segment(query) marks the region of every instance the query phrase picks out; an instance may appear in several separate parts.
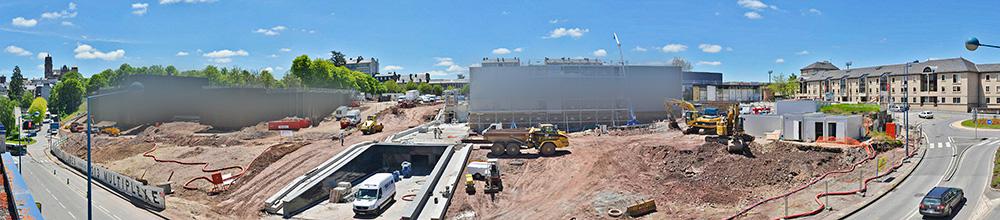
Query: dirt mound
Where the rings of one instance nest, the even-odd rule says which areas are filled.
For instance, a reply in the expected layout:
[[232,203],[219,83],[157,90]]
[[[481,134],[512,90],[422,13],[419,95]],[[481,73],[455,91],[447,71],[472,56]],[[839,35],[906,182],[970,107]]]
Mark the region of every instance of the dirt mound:
[[[505,189],[494,202],[481,193],[471,196],[461,193],[456,194],[448,216],[473,214],[480,219],[532,219],[605,218],[608,207],[623,209],[628,205],[646,199],[655,199],[660,209],[651,219],[704,219],[723,218],[752,201],[783,192],[808,180],[810,176],[847,166],[854,151],[842,153],[803,151],[789,145],[773,144],[751,145],[755,157],[729,154],[722,145],[704,142],[704,135],[682,135],[677,131],[667,131],[655,128],[615,131],[600,137],[591,132],[572,133],[570,153],[559,157],[524,159],[522,165],[512,165],[508,159],[501,159]],[[486,154],[485,150],[475,151],[472,159],[479,159]]]

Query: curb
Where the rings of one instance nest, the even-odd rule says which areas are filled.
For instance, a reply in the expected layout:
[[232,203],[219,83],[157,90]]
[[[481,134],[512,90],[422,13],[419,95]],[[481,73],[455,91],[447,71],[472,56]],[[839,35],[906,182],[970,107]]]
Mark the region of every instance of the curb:
[[[861,206],[857,207],[843,215],[835,218],[838,219],[845,219],[849,217],[866,208],[886,195],[891,192],[908,178],[922,162],[926,154],[927,148],[923,148],[917,161],[914,165],[913,168],[908,171],[901,177],[899,181],[889,186],[889,188],[882,193],[864,202]],[[926,135],[924,135],[925,139],[926,141]]]
[[[953,128],[966,130],[969,131],[977,131],[977,129],[976,128],[972,128],[966,127],[961,125],[961,122],[965,120],[963,119],[964,120],[960,120],[950,123],[949,126]],[[979,128],[978,131],[981,132],[1000,132],[1000,129],[983,128]]]
[[[990,182],[987,182],[986,188],[981,195],[984,199],[980,200],[985,204],[989,211],[984,213],[980,212],[976,212],[972,217],[974,219],[982,219],[983,215],[991,213],[993,208],[996,206],[995,201],[1000,195],[1000,189],[993,188],[991,185],[992,178],[990,178]],[[993,164],[992,162],[989,170],[993,170],[995,167],[995,162],[998,158],[995,153]],[[1000,149],[997,150],[1000,151]]]
[[[103,189],[108,192],[117,197],[126,201],[136,207],[143,210],[148,212],[163,219],[169,219],[161,214],[148,209],[142,208],[134,205],[130,199],[123,196],[114,190],[107,188],[104,184],[99,181],[92,181],[93,185]],[[69,171],[82,179],[86,180],[86,176],[80,171],[67,166],[64,162],[56,158],[52,158],[49,147],[44,150],[45,157],[61,168]]]

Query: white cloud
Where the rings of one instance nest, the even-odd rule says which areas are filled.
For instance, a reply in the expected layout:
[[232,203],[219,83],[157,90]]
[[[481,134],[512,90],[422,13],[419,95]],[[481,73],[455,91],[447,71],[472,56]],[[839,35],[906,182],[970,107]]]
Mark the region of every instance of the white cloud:
[[453,59],[449,57],[435,57],[435,60],[438,62],[433,66],[450,66],[455,65]]
[[493,49],[492,52],[493,54],[500,55],[510,54],[511,52],[512,51],[506,48],[495,48],[497,49]]
[[272,54],[267,57],[271,58],[275,58],[279,57],[275,54]]
[[44,60],[44,58],[50,55],[48,52],[41,52],[37,53],[37,58],[40,60]]
[[644,52],[648,51],[648,49],[643,47],[637,46],[633,49],[633,51]]
[[686,45],[680,44],[670,44],[663,46],[661,49],[662,52],[667,53],[673,53],[685,51],[688,47]]
[[737,3],[742,7],[755,10],[760,10],[771,7],[759,0],[738,0]]
[[451,65],[445,70],[448,72],[453,72],[451,73],[459,72],[463,72],[467,70],[467,68],[462,67],[458,65]]
[[568,36],[577,39],[581,37],[586,33],[589,32],[589,29],[573,28],[569,29],[565,28],[556,28],[550,32],[548,36],[542,37],[546,39],[560,38],[566,36]]
[[216,58],[214,59],[210,59],[211,62],[220,63],[218,64],[223,64],[232,62],[232,59],[230,58]]
[[62,21],[60,24],[64,26],[74,26],[74,24],[72,22],[68,21]]
[[68,3],[68,9],[71,10],[76,10],[77,8],[77,4],[75,2],[72,2]]
[[279,51],[282,52],[289,52],[292,50],[289,48],[280,48]]
[[123,58],[125,54],[124,50],[120,49],[108,52],[103,52],[89,45],[85,44],[79,44],[76,49],[74,49],[75,56],[74,57],[78,59],[101,59],[107,61],[112,61]]
[[207,53],[203,54],[204,57],[213,58],[226,58],[236,56],[247,56],[250,54],[246,51],[241,49],[239,50],[234,51],[226,49],[222,50],[214,51]]
[[266,36],[274,36],[278,35],[283,31],[287,29],[287,27],[279,25],[280,26],[275,26],[270,28],[264,29],[266,28],[259,28],[253,31],[254,33],[258,33],[262,34]]
[[775,63],[782,64],[780,63],[785,63],[785,60],[783,58],[779,58],[775,60]]
[[261,70],[261,71],[274,72],[274,68],[272,67],[266,67]]
[[17,46],[11,45],[10,45],[6,47],[4,51],[11,54],[19,56],[31,56],[33,53],[22,48]]
[[200,3],[209,3],[217,1],[215,0],[160,0],[159,3],[160,4],[166,4],[185,3],[191,4]]
[[744,16],[748,18],[749,19],[754,19],[752,20],[761,19],[764,17],[757,12],[751,11],[749,12],[744,13]]
[[706,65],[717,66],[723,64],[719,61],[700,61],[695,64],[697,65]]
[[189,54],[188,52],[184,51],[180,51],[178,52],[177,52],[175,56],[188,56]]
[[808,8],[808,12],[811,14],[816,15],[822,15],[822,11],[819,10],[815,8],[811,8],[809,10]]
[[447,76],[448,74],[447,72],[439,70],[436,70],[432,71],[428,71],[427,73],[433,76]]
[[404,69],[403,67],[399,66],[392,65],[388,65],[383,68],[383,70],[388,71],[396,71]]
[[698,46],[703,52],[710,53],[717,53],[721,51],[722,49],[723,48],[719,45],[707,44],[701,44]]
[[551,24],[564,23],[568,21],[568,19],[551,19],[553,20],[549,20],[550,25]]
[[12,25],[22,27],[33,27],[37,25],[38,21],[35,19],[27,19],[23,17],[17,17],[13,19],[12,20]]
[[796,55],[806,55],[810,54],[810,52],[806,50],[802,50],[804,51],[797,52]]
[[592,52],[592,54],[596,57],[603,57],[607,56],[607,51],[604,49],[599,49]]
[[515,52],[523,52],[523,48],[517,47],[519,48],[516,48],[512,51]]
[[132,4],[131,5],[132,10],[133,8],[132,14],[141,15],[145,15],[148,10],[149,3],[134,3]]
[[41,18],[48,19],[58,19],[73,18],[77,16],[78,14],[76,11],[76,5],[74,2],[70,2],[67,7],[69,9],[55,12],[46,12],[42,14],[41,13]]

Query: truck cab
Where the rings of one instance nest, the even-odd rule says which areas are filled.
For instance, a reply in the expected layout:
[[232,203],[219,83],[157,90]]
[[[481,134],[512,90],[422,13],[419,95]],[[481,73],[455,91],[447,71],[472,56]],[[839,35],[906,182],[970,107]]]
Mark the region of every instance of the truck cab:
[[388,173],[377,173],[366,179],[360,184],[358,186],[354,201],[352,204],[354,213],[362,216],[367,215],[377,215],[391,204],[395,199],[396,193],[395,184],[395,180],[392,174]]

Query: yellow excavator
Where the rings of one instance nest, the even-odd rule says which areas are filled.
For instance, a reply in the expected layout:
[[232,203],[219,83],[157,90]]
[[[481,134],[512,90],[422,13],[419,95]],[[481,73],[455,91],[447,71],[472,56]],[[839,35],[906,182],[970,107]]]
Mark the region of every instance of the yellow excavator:
[[709,131],[716,130],[719,123],[722,119],[718,114],[718,108],[706,108],[702,111],[698,111],[694,104],[683,100],[676,99],[672,99],[667,102],[668,119],[671,121],[669,127],[677,129],[680,127],[676,124],[672,106],[676,106],[683,109],[683,117],[687,127],[683,132],[685,134],[700,134],[704,131]]
[[710,135],[705,137],[706,142],[715,142],[727,146],[727,150],[729,153],[745,155],[745,156],[752,157],[749,146],[754,140],[753,136],[746,134],[743,128],[743,124],[741,119],[738,105],[733,105],[728,108],[726,115],[720,116],[720,120],[716,128],[716,135]]

